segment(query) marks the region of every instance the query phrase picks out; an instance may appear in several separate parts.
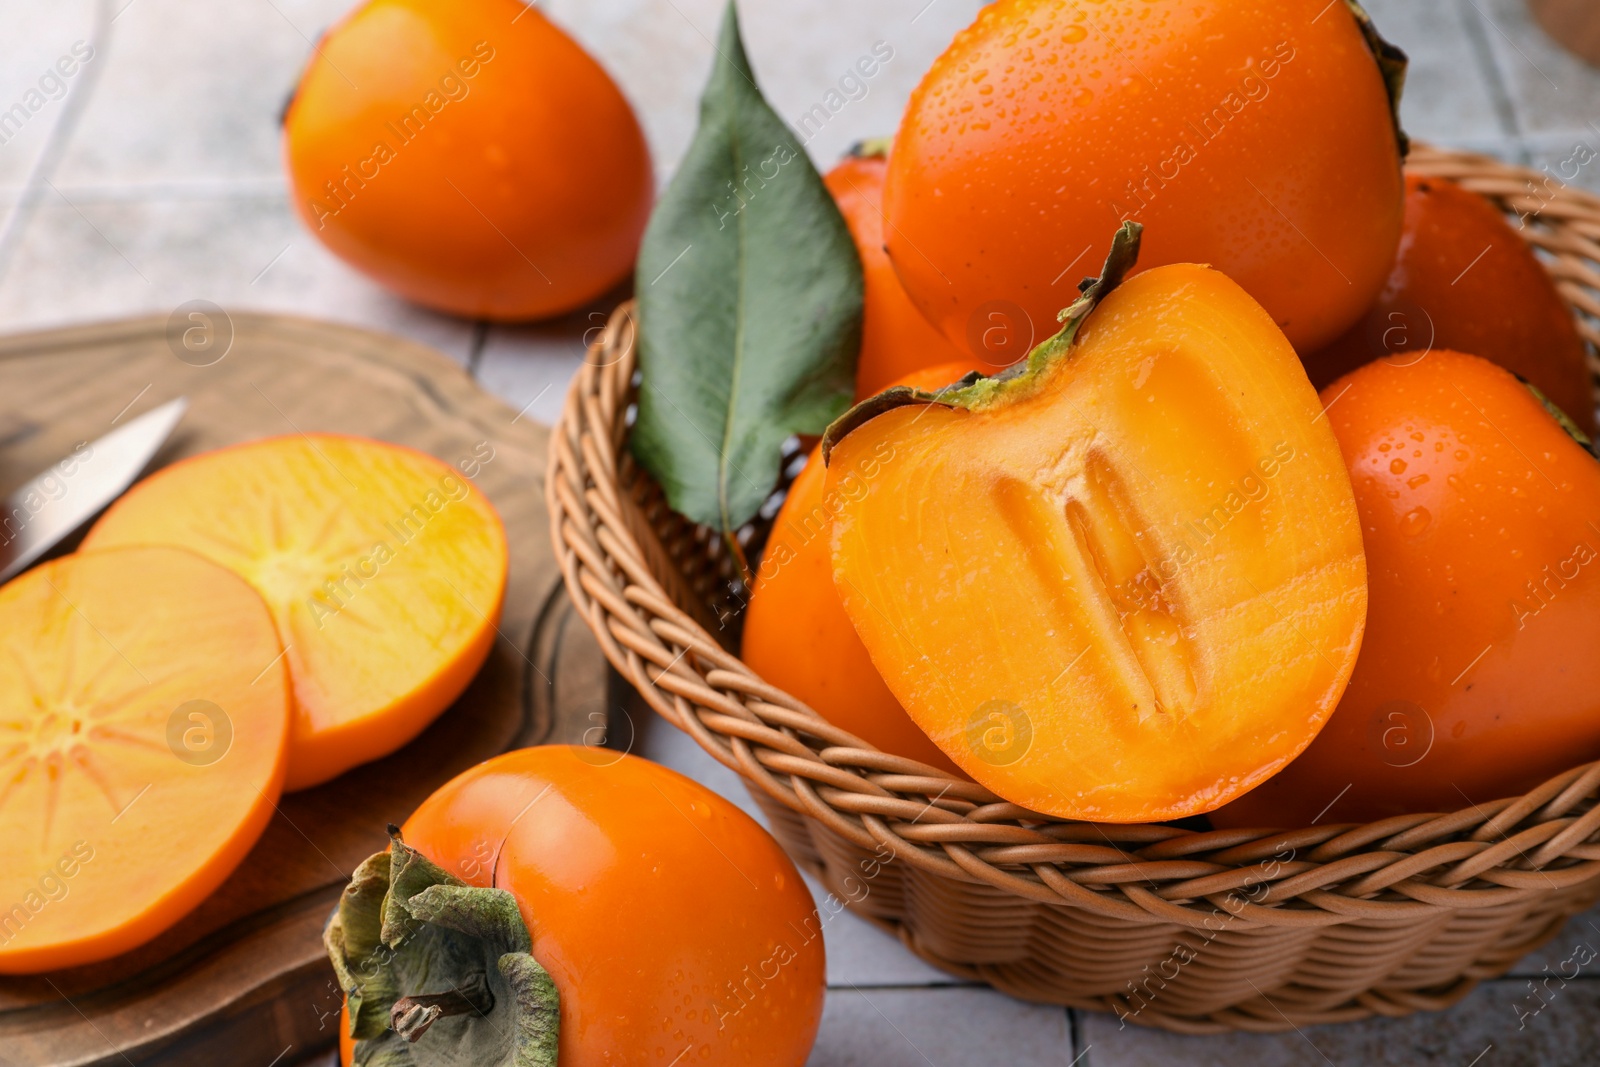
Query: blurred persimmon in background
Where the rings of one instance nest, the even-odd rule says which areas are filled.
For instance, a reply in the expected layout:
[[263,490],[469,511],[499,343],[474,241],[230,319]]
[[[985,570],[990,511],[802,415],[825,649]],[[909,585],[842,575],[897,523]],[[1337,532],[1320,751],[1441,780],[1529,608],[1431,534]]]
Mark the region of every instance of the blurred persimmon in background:
[[655,191],[648,149],[634,113],[611,78],[578,44],[522,0],[370,0],[323,37],[285,114],[285,145],[295,207],[314,234],[342,259],[410,300],[444,312],[503,321],[546,317],[568,311],[604,293],[629,274]]
[[856,400],[874,395],[905,376],[941,364],[960,362],[972,369],[993,373],[1011,361],[1001,361],[992,366],[949,341],[927,320],[906,295],[884,248],[883,188],[887,167],[887,141],[858,143],[824,178],[849,228],[862,263],[865,290],[861,348],[857,367]]

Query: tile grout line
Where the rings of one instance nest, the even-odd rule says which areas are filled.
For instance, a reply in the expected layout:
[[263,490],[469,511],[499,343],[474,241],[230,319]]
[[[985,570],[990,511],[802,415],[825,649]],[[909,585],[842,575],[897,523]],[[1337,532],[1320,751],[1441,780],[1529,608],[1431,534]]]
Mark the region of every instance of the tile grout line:
[[111,23],[116,19],[111,14],[111,0],[96,0],[90,31],[95,62],[92,68],[85,64],[82,75],[69,90],[37,156],[29,169],[14,201],[0,226],[0,284],[20,241],[19,236],[30,220],[38,200],[64,155],[83,113],[98,86],[101,71],[110,52]]
[[1474,61],[1487,89],[1504,137],[1513,140],[1519,162],[1526,162],[1527,152],[1516,110],[1505,76],[1497,61],[1483,21],[1484,17],[1470,0],[1456,0],[1456,9],[1469,43]]
[[[910,992],[960,990],[995,991],[994,987],[982,982],[963,982],[893,983],[872,984],[846,981],[838,984],[831,982],[826,987],[829,991],[850,992]],[[1480,985],[1488,987],[1501,983],[1515,984],[1530,978],[1544,977],[1544,972],[1508,973],[1481,981]],[[1569,985],[1592,986],[1600,990],[1600,974],[1580,974],[1563,980]],[[1064,1008],[1069,1014],[1069,1020],[1075,1032],[1081,1035],[1084,1013],[1072,1008]],[[1088,1014],[1098,1018],[1115,1017],[1111,1011],[1095,1011]]]
[[487,320],[479,319],[472,322],[472,333],[467,353],[466,368],[470,377],[481,384],[480,371],[490,326]]
[[1083,1034],[1082,1025],[1079,1013],[1076,1008],[1066,1007],[1066,1012],[1068,1021],[1071,1050],[1074,1059],[1070,1062],[1076,1067],[1090,1067],[1091,1062],[1088,1053],[1089,1049],[1083,1046]]
[[[57,188],[71,196],[76,203],[97,205],[164,200],[188,201],[199,200],[281,199],[286,196],[288,187],[282,176],[242,175],[189,181],[157,180],[119,182],[98,180],[81,183],[56,182]],[[30,187],[25,184],[0,185],[0,197],[20,199]]]
[[873,984],[844,981],[840,985],[829,982],[826,988],[830,991],[850,992],[916,992],[932,990],[993,990],[994,987],[982,982],[964,982],[960,981],[917,983],[893,983]]

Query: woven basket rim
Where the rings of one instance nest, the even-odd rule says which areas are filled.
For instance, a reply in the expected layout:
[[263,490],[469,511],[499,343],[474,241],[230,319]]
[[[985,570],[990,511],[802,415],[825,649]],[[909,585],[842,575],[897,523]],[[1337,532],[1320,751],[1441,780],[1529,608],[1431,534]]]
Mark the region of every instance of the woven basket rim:
[[[1574,767],[1526,793],[1451,812],[1402,815],[1364,824],[1194,831],[1163,824],[1104,824],[1054,818],[1019,808],[967,779],[874,748],[760,678],[715,637],[707,593],[717,582],[705,559],[715,557],[717,539],[673,513],[625,448],[635,367],[635,320],[631,301],[617,308],[575,377],[552,437],[546,492],[557,559],[570,595],[610,661],[654,709],[757,790],[862,848],[891,850],[895,859],[934,875],[991,886],[1024,900],[1078,907],[1108,919],[1212,929],[1221,917],[1232,929],[1326,926],[1358,921],[1409,922],[1445,909],[1491,908],[1576,886],[1600,876],[1600,760]],[[1537,250],[1588,342],[1591,375],[1600,371],[1600,196],[1554,182],[1547,174],[1482,155],[1415,144],[1407,170],[1457,182],[1519,218],[1521,235]]]

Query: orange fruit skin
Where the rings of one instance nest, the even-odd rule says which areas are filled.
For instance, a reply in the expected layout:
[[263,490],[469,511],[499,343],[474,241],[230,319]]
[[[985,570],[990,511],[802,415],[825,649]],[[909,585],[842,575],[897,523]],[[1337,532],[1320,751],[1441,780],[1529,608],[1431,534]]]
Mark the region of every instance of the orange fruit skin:
[[[0,835],[6,858],[0,882],[0,974],[32,974],[95,963],[137,948],[179,922],[222,884],[251,849],[273,815],[285,774],[291,698],[276,631],[262,599],[237,576],[191,552],[166,546],[78,553],[46,562],[0,588],[0,630],[9,648],[0,661]],[[228,744],[215,758],[191,763],[172,748],[171,720],[192,701],[207,701],[227,718]],[[202,729],[193,747],[182,733],[178,745],[203,755],[223,738],[221,719],[208,708],[202,721],[183,716],[179,730]]]
[[1404,230],[1394,264],[1377,301],[1353,327],[1327,347],[1303,357],[1310,377],[1318,388],[1376,358],[1391,356],[1401,362],[1428,348],[1450,349],[1483,357],[1530,381],[1589,434],[1595,430],[1595,400],[1583,342],[1570,310],[1532,251],[1498,209],[1483,197],[1452,182],[1407,173]]
[[959,341],[1000,302],[1026,312],[1036,342],[1055,332],[1056,312],[1071,303],[1079,279],[1097,269],[1121,220],[1145,223],[1140,269],[1184,261],[1210,264],[1235,280],[1266,309],[1299,351],[1315,349],[1343,332],[1378,295],[1399,239],[1403,199],[1398,148],[1381,73],[1348,9],[1319,0],[998,0],[956,37],[913,93],[890,156],[885,197],[888,252],[909,296],[948,337]]
[[[250,442],[187,458],[143,480],[109,508],[85,538],[85,549],[128,544],[177,544],[241,574],[258,589],[275,616],[293,683],[295,708],[285,792],[308,788],[396,750],[420,733],[466,689],[494,646],[509,571],[505,527],[491,504],[454,467],[415,449],[348,435],[298,434]],[[402,542],[393,527],[431,489],[453,478],[463,491],[438,513],[459,524],[443,528],[430,518],[428,547]],[[393,561],[376,566],[375,574],[359,587],[349,573],[369,569],[378,540],[393,548]],[[348,607],[328,601],[316,590],[327,580],[353,591]],[[315,502],[319,510],[296,515],[283,501]],[[359,491],[352,482],[376,470],[384,473]],[[409,576],[410,567],[429,562],[420,578]]]
[[649,153],[636,117],[617,86],[595,60],[539,11],[516,0],[370,0],[325,35],[285,116],[285,149],[295,208],[311,231],[340,258],[405,297],[430,308],[473,318],[518,320],[552,316],[600,296],[628,275],[655,192]]
[[355,1043],[349,1032],[350,1025],[347,1001],[340,1011],[338,1054],[341,1067],[349,1067],[353,1063],[355,1048]]
[[947,340],[908,299],[884,248],[882,200],[887,164],[883,155],[852,155],[845,158],[823,178],[849,228],[860,256],[864,280],[864,305],[861,346],[857,368],[856,400],[872,396],[912,373],[940,364],[963,363],[966,369],[992,373],[999,369]]
[[[834,584],[831,550],[831,523],[840,505],[838,494],[829,492],[819,445],[793,484],[777,516],[758,571],[744,623],[741,658],[764,679],[804,701],[831,723],[859,736],[884,752],[913,759],[955,774],[964,774],[912,721],[883,680],[844,609]],[[969,359],[910,373],[892,384],[934,390],[954,382],[974,368]],[[856,473],[862,484],[870,483],[870,473]]]
[[1571,766],[1600,757],[1600,559],[1600,465],[1571,439],[1513,376],[1487,361],[1448,351],[1432,351],[1413,365],[1370,364],[1324,389],[1329,418],[1351,472],[1368,562],[1370,598],[1365,642],[1339,707],[1310,747],[1276,777],[1211,817],[1220,826],[1288,826],[1370,820],[1403,813],[1453,811],[1523,792]]
[[426,800],[402,827],[406,842],[468,884],[501,888],[515,895],[532,938],[534,956],[550,973],[561,997],[560,1062],[563,1067],[621,1064],[801,1067],[816,1037],[824,994],[824,951],[818,915],[796,868],[771,837],[733,804],[673,771],[634,757],[591,747],[544,746],[507,753],[464,772]]

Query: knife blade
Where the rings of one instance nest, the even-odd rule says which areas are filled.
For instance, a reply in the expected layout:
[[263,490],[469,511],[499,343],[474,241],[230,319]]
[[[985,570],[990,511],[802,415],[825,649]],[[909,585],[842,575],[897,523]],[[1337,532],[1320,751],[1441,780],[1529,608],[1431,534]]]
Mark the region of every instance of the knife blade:
[[16,575],[126,491],[171,434],[187,409],[187,398],[177,398],[146,413],[94,441],[85,443],[0,501],[0,583]]

